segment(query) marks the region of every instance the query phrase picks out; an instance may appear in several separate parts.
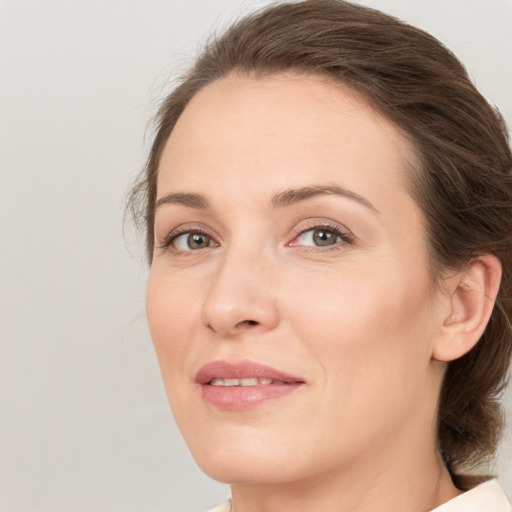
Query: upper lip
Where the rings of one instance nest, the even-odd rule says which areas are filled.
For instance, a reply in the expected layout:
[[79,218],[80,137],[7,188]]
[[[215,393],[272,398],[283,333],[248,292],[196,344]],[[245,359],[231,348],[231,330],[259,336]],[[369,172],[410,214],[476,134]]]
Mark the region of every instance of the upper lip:
[[206,384],[213,379],[235,379],[252,378],[269,379],[291,383],[302,383],[305,381],[298,377],[290,375],[271,367],[258,363],[246,360],[238,362],[231,362],[223,360],[216,360],[205,365],[196,373],[196,381],[200,384]]

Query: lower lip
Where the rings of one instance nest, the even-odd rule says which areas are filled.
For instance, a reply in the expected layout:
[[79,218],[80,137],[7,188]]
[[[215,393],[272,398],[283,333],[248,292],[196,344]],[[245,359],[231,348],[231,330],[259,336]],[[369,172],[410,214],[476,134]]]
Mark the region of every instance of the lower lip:
[[246,386],[215,386],[207,384],[201,385],[202,395],[203,400],[219,409],[228,410],[243,410],[252,409],[265,402],[274,399],[286,396],[300,388],[303,384],[298,382],[296,383],[277,384]]

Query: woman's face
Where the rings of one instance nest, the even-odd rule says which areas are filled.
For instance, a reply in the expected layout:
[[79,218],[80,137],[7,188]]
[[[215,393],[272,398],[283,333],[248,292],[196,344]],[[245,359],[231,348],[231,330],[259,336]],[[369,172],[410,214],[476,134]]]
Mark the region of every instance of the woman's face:
[[434,418],[442,371],[430,360],[440,314],[429,273],[422,213],[408,192],[406,174],[414,159],[407,142],[397,129],[350,90],[318,78],[289,74],[257,79],[233,76],[205,87],[186,107],[164,149],[158,179],[155,250],[147,292],[147,315],[166,388],[175,419],[199,465],[215,479],[231,482],[273,482],[296,481],[329,471],[338,470],[413,451],[417,443],[434,443]]

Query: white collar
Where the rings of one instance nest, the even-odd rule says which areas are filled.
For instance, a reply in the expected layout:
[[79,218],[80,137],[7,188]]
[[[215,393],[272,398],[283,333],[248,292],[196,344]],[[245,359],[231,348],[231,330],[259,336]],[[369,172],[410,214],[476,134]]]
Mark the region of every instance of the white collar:
[[436,508],[431,512],[512,512],[512,508],[504,492],[501,488],[496,480],[492,479],[487,481],[460,495],[446,503]]
[[[512,512],[512,508],[504,492],[495,479],[491,479],[458,496],[446,503],[434,509],[430,512]],[[229,500],[216,507],[207,512],[232,512],[231,501]]]

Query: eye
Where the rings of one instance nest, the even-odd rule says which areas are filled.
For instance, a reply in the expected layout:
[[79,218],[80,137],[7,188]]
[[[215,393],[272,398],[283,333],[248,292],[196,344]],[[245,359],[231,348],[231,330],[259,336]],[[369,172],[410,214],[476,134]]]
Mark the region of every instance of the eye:
[[289,244],[291,246],[303,246],[315,248],[333,248],[347,244],[352,244],[354,241],[352,235],[343,231],[339,227],[328,225],[314,225],[311,228],[302,230],[298,234]]
[[315,228],[303,232],[294,240],[294,245],[301,245],[316,246],[320,247],[333,245],[342,241],[341,236],[336,232],[331,229],[321,228]]
[[186,232],[172,237],[170,242],[176,250],[181,251],[186,251],[195,250],[216,246],[211,237],[205,233],[199,232]]

